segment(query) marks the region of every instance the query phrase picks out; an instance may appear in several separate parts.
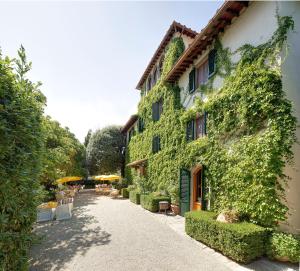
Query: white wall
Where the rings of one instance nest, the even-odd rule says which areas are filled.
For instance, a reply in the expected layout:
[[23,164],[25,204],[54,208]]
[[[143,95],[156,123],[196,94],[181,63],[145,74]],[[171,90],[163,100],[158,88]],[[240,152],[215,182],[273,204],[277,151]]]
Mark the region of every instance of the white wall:
[[[219,37],[224,48],[229,47],[233,52],[244,44],[248,43],[256,46],[265,42],[269,39],[277,28],[276,8],[281,16],[286,15],[293,16],[295,23],[295,32],[289,33],[288,38],[288,42],[290,49],[288,54],[282,65],[283,87],[287,94],[287,97],[292,101],[295,115],[298,119],[298,124],[300,119],[300,2],[265,2],[252,2],[249,6],[238,18],[234,19],[231,25],[226,27],[225,31]],[[287,167],[286,172],[291,178],[287,192],[287,202],[290,209],[290,214],[288,220],[289,225],[284,225],[285,228],[293,232],[300,232],[300,145],[294,145],[295,163],[294,167]],[[178,82],[181,92],[181,102],[185,108],[190,108],[193,104],[194,97],[200,94],[188,94],[188,80],[189,73],[193,67],[191,65],[180,78]],[[222,85],[223,79],[219,77],[214,80],[214,88],[219,89]],[[212,48],[208,48],[206,52],[193,62],[195,66],[206,57],[208,52]],[[238,53],[232,57],[232,61],[237,62],[239,58]],[[300,140],[300,126],[298,125],[297,134],[299,142]]]

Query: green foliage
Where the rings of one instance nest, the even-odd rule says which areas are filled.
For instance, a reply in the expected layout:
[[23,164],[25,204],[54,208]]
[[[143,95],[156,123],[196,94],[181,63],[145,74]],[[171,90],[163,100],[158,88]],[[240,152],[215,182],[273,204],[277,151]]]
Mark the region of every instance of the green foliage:
[[170,197],[166,196],[156,195],[152,193],[150,194],[141,194],[140,199],[141,206],[145,209],[146,209],[152,212],[158,212],[159,210],[159,202],[162,201],[168,201],[170,204]]
[[67,176],[84,176],[85,174],[84,164],[85,154],[85,149],[84,147],[69,130],[68,128],[62,128],[58,122],[53,120],[48,116],[43,119],[43,126],[45,138],[45,150],[43,156],[43,167],[42,172],[40,176],[41,183],[47,188],[51,187],[51,186],[56,179]]
[[119,126],[109,126],[99,130],[95,131],[92,135],[87,146],[86,151],[86,158],[88,170],[90,175],[106,174],[115,173],[119,171],[122,165],[123,161],[122,149],[124,146],[124,137],[121,132]]
[[30,70],[31,64],[26,61],[25,51],[22,46],[18,53],[19,57],[15,62],[6,57],[4,59],[0,53],[0,165],[0,265],[0,270],[25,270],[28,268],[27,263],[27,252],[30,246],[32,239],[31,231],[32,225],[36,219],[36,207],[40,201],[40,195],[41,188],[38,179],[42,164],[42,158],[44,142],[43,141],[43,129],[42,125],[43,117],[43,111],[46,100],[39,88],[40,84],[35,84],[26,78],[26,73]]
[[122,188],[121,191],[122,197],[125,198],[129,198],[129,190],[126,188]]
[[84,146],[87,147],[89,142],[92,135],[92,131],[90,128],[84,140]]
[[202,242],[215,249],[220,251],[225,255],[236,261],[244,263],[248,263],[261,256],[265,253],[265,243],[267,240],[268,234],[268,230],[259,226],[247,222],[233,223],[224,223],[216,221],[216,213],[203,211],[195,211],[186,213],[185,227],[186,233],[195,239]]
[[274,232],[270,238],[268,243],[267,254],[269,258],[274,259],[287,259],[291,262],[295,263],[299,263],[300,257],[300,236],[298,236],[290,234],[277,232]]
[[141,195],[139,191],[134,190],[130,190],[129,193],[129,197],[130,201],[136,204],[140,204],[140,197]]
[[181,56],[185,49],[185,46],[182,38],[180,37],[175,37],[177,38],[173,38],[167,49],[167,50],[163,64],[163,70],[162,74],[164,77],[168,73],[179,58]]
[[[197,164],[202,164],[205,168],[205,185],[210,187],[209,193],[204,196],[210,201],[211,210],[220,211],[227,209],[235,209],[244,217],[255,223],[266,226],[276,226],[279,221],[285,220],[287,209],[284,200],[285,179],[284,168],[286,164],[292,162],[293,156],[292,147],[296,139],[295,135],[296,121],[292,113],[292,105],[287,99],[282,88],[281,75],[275,61],[284,43],[288,30],[294,26],[291,17],[278,17],[279,26],[277,30],[269,41],[257,47],[246,45],[239,49],[242,59],[237,63],[231,63],[231,53],[228,48],[223,49],[220,42],[216,41],[217,53],[217,68],[206,87],[209,94],[207,103],[198,98],[191,109],[184,111],[180,105],[179,88],[160,81],[154,86],[148,94],[141,99],[138,109],[138,115],[144,119],[146,129],[141,133],[137,133],[132,139],[128,147],[126,163],[148,157],[147,166],[148,191],[165,191],[172,196],[172,201],[178,200],[179,168],[191,168]],[[186,122],[204,112],[208,113],[207,129],[208,136],[187,143],[185,136]],[[152,104],[162,98],[163,102],[163,112],[158,122],[152,122]],[[152,137],[160,135],[161,149],[157,154],[152,154]],[[213,89],[213,80],[219,76],[224,78],[223,85],[218,91]],[[134,180],[135,173],[132,169],[126,168],[126,175],[130,180]],[[167,52],[165,62],[171,61]],[[169,48],[174,48],[176,43],[172,43]]]

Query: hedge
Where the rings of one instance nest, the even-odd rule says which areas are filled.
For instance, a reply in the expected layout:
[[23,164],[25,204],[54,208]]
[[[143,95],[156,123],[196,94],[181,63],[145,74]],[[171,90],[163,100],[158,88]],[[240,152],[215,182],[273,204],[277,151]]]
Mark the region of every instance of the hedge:
[[186,213],[185,228],[187,234],[193,238],[204,243],[210,247],[214,248],[235,261],[243,263],[248,263],[261,256],[265,253],[265,246],[269,233],[267,229],[247,222],[233,223],[224,223],[216,221],[216,213],[204,211],[194,211]]
[[158,212],[159,210],[159,202],[162,201],[168,201],[170,204],[170,197],[164,196],[156,196],[152,194],[143,194],[142,196],[141,194],[140,201],[143,208],[148,210],[152,212]]
[[127,188],[122,188],[121,193],[123,198],[129,198],[129,192]]
[[140,192],[134,191],[130,191],[129,193],[129,197],[130,201],[136,204],[140,204]]

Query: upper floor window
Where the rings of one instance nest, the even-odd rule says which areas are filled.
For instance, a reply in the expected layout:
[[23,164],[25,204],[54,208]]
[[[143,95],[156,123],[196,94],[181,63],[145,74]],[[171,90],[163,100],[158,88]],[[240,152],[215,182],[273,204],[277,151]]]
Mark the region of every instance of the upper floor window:
[[157,121],[159,120],[161,115],[163,111],[163,99],[160,99],[159,101],[152,104],[152,117],[153,121]]
[[131,140],[131,139],[135,134],[135,127],[134,126],[129,130],[128,135],[128,145],[129,143]]
[[202,137],[206,135],[206,118],[207,114],[205,112],[204,115],[202,115],[198,117],[187,122],[186,127],[186,138],[188,142]]
[[148,78],[146,86],[146,90],[149,91],[151,88],[151,74]]
[[199,87],[206,84],[209,78],[209,77],[213,75],[216,69],[215,58],[216,60],[216,50],[214,49],[209,52],[208,58],[196,68],[192,68],[194,69],[189,73],[189,85],[188,87],[189,93],[192,93]]
[[159,152],[161,149],[160,141],[160,137],[158,136],[154,136],[152,140],[152,152],[155,153]]
[[143,118],[139,118],[138,121],[138,132],[140,133],[144,131],[145,126],[144,119]]

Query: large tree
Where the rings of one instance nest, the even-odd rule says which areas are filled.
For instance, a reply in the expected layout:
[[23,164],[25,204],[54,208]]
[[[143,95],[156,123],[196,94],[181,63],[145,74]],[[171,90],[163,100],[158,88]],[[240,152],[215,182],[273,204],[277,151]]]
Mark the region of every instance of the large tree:
[[92,135],[87,146],[86,153],[87,166],[89,171],[90,175],[102,174],[115,173],[120,171],[123,161],[122,150],[124,146],[124,137],[121,131],[121,127],[117,126],[108,126],[104,128],[96,131]]
[[43,157],[43,169],[42,173],[40,177],[41,183],[48,187],[53,183],[53,181],[61,177],[70,176],[81,176],[85,175],[84,164],[85,149],[84,147],[69,130],[68,127],[64,128],[60,126],[59,122],[53,120],[48,116],[44,118],[43,125],[45,133],[45,151]]

